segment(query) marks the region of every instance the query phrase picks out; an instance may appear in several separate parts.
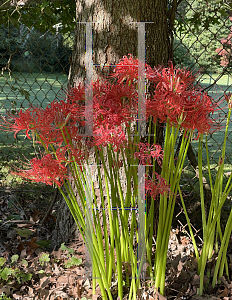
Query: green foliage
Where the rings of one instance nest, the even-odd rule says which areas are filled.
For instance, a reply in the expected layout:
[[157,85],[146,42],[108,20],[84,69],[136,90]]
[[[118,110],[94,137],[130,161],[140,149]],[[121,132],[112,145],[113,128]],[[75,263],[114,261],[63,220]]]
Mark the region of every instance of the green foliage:
[[40,241],[36,241],[36,245],[37,243],[40,247],[45,248],[49,248],[51,244],[51,241],[47,240],[42,240]]
[[189,31],[189,27],[191,27],[191,31],[193,34],[197,34],[201,32],[202,28],[206,30],[210,29],[215,25],[221,25],[221,21],[228,17],[228,11],[231,11],[230,3],[223,0],[201,0],[187,1],[183,0],[178,8],[179,14],[175,21],[177,26],[181,32],[185,32]]
[[3,292],[0,296],[0,300],[11,300],[11,298],[6,296]]
[[11,260],[12,264],[16,262],[17,262],[17,261],[19,257],[18,255],[13,255],[11,258]]
[[0,67],[5,67],[11,56],[12,59],[17,59],[21,56],[22,52],[22,48],[20,46],[20,39],[18,29],[14,27],[11,25],[6,26],[2,25],[0,25],[0,41],[1,39],[0,48]]
[[195,59],[190,53],[188,48],[182,43],[180,39],[176,38],[175,38],[174,42],[174,46],[173,48],[174,52],[175,64],[178,65],[188,68],[193,69],[191,68],[195,68],[196,64],[196,60]]
[[81,264],[82,263],[82,259],[78,258],[77,258],[73,255],[74,253],[74,249],[69,248],[65,246],[65,243],[62,243],[60,249],[64,251],[65,251],[69,252],[67,254],[69,258],[70,256],[70,259],[65,263],[65,267],[68,268],[72,267],[73,266],[77,266]]
[[62,243],[60,249],[64,251],[67,251],[68,252],[68,256],[70,256],[70,254],[74,254],[74,249],[69,248],[65,246],[65,243]]
[[72,267],[73,266],[77,266],[81,264],[82,263],[82,259],[81,258],[77,258],[73,256],[68,260],[69,261],[65,263],[65,267],[68,268]]
[[[26,271],[22,268],[25,267],[29,264],[24,260],[23,260],[20,262],[19,263],[18,261],[19,257],[18,255],[13,255],[11,258],[11,263],[8,265],[6,265],[6,259],[2,257],[0,257],[0,280],[6,281],[6,283],[7,283],[15,279],[20,284],[31,280],[32,276],[32,274],[25,272]],[[16,262],[18,262],[18,265],[20,266],[18,267],[16,266]]]
[[[11,71],[30,72],[41,72],[43,71],[52,73],[57,72],[68,73],[69,69],[69,61],[73,44],[74,33],[71,31],[67,34],[62,34],[62,26],[60,23],[55,34],[50,28],[45,33],[34,28],[28,29],[26,25],[22,24],[17,28],[10,24],[6,25],[2,24],[0,27],[0,37],[1,41],[0,48],[0,68],[5,68],[9,73],[9,68]],[[12,91],[18,92],[28,100],[30,95],[24,89],[17,87],[11,86]]]
[[42,256],[39,257],[39,261],[42,266],[46,263],[44,262],[49,262],[50,261],[49,254],[43,253]]
[[33,233],[30,229],[24,228],[26,229],[14,228],[13,228],[17,233],[19,235],[22,237],[28,238],[29,236],[33,234]]
[[[220,59],[215,51],[221,44],[220,40],[228,35],[229,30],[231,23],[228,18],[228,6],[224,5],[224,1],[220,0],[216,1],[196,0],[190,3],[184,0],[178,8],[178,13],[175,22],[176,39],[174,43],[174,53],[177,63],[187,67],[197,66],[210,72],[221,72]],[[180,40],[183,44],[176,47],[179,42]],[[196,65],[193,64],[195,60]]]
[[6,281],[8,278],[12,273],[13,269],[7,267],[3,268],[0,272],[0,278],[1,278]]
[[4,24],[8,24],[10,22],[13,26],[17,27],[21,24],[25,24],[28,28],[34,28],[44,33],[48,30],[54,33],[56,32],[54,25],[61,22],[62,26],[61,32],[64,33],[71,32],[75,27],[76,2],[72,0],[62,0],[62,2],[59,0],[50,1],[46,0],[47,1],[37,1],[34,3],[22,5],[18,5],[17,8],[9,3],[7,3],[0,7],[1,20],[0,22]]
[[5,264],[6,260],[5,258],[1,257],[0,258],[0,267],[1,267]]
[[[72,43],[69,38],[68,44],[64,39],[63,35],[59,34],[57,35],[50,33],[52,32],[47,32],[43,34],[39,31],[32,30],[28,38],[27,43],[25,46],[25,53],[27,53],[27,57],[23,59],[27,62],[27,63],[30,68],[34,71],[55,73],[56,72],[62,72],[67,74],[69,70],[69,58],[71,55],[71,50],[70,46],[72,47]],[[21,70],[21,64],[20,67]]]

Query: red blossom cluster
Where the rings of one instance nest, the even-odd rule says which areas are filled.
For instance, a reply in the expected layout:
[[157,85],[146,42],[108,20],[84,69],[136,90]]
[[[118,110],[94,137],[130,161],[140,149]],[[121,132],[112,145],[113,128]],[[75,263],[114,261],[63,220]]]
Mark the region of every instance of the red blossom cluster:
[[163,157],[163,151],[161,146],[157,144],[151,145],[148,143],[140,143],[138,144],[139,150],[138,152],[135,152],[135,157],[139,159],[140,163],[141,164],[145,165],[149,165],[152,161],[151,162],[151,158],[154,158],[158,163],[161,167],[162,162],[161,160]]
[[12,172],[12,173],[24,178],[29,179],[32,181],[45,183],[45,184],[49,185],[53,185],[55,183],[59,186],[63,185],[63,180],[67,178],[67,168],[58,160],[54,158],[52,154],[47,154],[40,159],[34,158],[30,161],[30,168],[26,170],[19,170],[16,172]]
[[193,130],[197,129],[199,134],[208,133],[213,128],[214,124],[212,119],[212,115],[218,105],[214,104],[211,97],[206,93],[198,89],[193,86],[195,80],[196,74],[194,75],[189,71],[179,69],[175,67],[174,68],[171,62],[168,68],[156,69],[156,74],[152,79],[156,86],[155,92],[153,98],[146,101],[146,108],[147,118],[153,116],[155,120],[166,123],[168,121],[171,125],[176,126],[180,125],[182,129],[195,131]]
[[157,172],[154,172],[151,179],[148,179],[148,175],[146,173],[145,182],[145,190],[147,190],[148,194],[149,194],[155,199],[157,195],[164,195],[170,192],[170,187],[167,183],[165,179],[160,176]]
[[[55,100],[44,109],[40,107],[31,107],[24,111],[20,110],[17,114],[10,114],[1,120],[0,129],[14,131],[15,135],[20,131],[24,131],[30,140],[30,132],[35,142],[40,143],[46,148],[47,154],[40,159],[32,158],[30,169],[26,170],[20,170],[16,173],[25,178],[50,184],[56,183],[59,187],[66,178],[67,170],[66,165],[72,161],[76,162],[80,165],[84,164],[89,147],[104,147],[111,144],[114,151],[123,151],[125,147],[129,148],[128,140],[125,129],[130,127],[132,122],[136,122],[138,113],[138,93],[137,89],[138,73],[138,59],[134,59],[129,53],[129,57],[124,56],[114,68],[114,73],[110,76],[116,79],[115,83],[111,83],[106,80],[98,80],[92,84],[93,92],[93,106],[89,108],[85,102],[85,87],[83,83],[75,87],[62,90],[58,97],[59,101]],[[157,67],[153,69],[145,63],[146,77],[156,88],[153,97],[146,100],[146,110],[147,118],[151,117],[162,122],[168,122],[175,126],[180,125],[182,129],[198,130],[199,133],[209,132],[213,122],[210,116],[216,109],[208,95],[193,87],[195,76],[189,71],[176,68],[170,63],[168,68]],[[152,145],[139,143],[137,150],[133,155],[138,158],[141,164],[150,164],[153,157],[162,166],[163,152],[160,145]],[[147,187],[153,195],[168,191],[167,185],[157,173],[155,181],[147,181]],[[87,123],[88,115],[93,117],[93,135],[89,141],[83,142],[84,127]]]
[[[231,26],[231,31],[226,38],[221,39],[221,42],[222,46],[221,46],[214,51],[217,53],[221,56],[221,61],[220,65],[223,67],[227,67],[230,62],[232,54],[232,28]],[[232,17],[228,18],[232,21]]]

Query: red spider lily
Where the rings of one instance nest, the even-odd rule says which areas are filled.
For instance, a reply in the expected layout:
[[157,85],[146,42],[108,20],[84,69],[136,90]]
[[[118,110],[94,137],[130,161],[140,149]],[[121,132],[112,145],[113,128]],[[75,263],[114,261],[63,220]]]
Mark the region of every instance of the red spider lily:
[[78,124],[81,119],[83,114],[84,108],[79,106],[75,105],[75,103],[71,103],[70,101],[63,101],[57,102],[55,99],[44,111],[44,116],[45,118],[49,118],[51,125],[52,128],[62,128],[67,124],[71,125],[75,125]]
[[165,179],[160,176],[157,172],[154,172],[152,176],[152,179],[148,179],[148,177],[146,173],[145,182],[145,189],[155,200],[156,196],[160,194],[163,195],[170,192],[170,187],[167,183]]
[[138,94],[136,90],[133,86],[118,84],[111,84],[105,81],[100,83],[98,80],[97,82],[93,83],[93,95],[94,93],[93,102],[93,114],[95,125],[98,126],[102,124],[121,125],[124,121],[127,125],[128,121],[135,119],[132,115],[136,116],[137,110],[137,100]]
[[107,125],[105,126],[102,125],[98,128],[94,129],[93,133],[94,135],[93,141],[93,145],[94,145],[100,148],[100,146],[106,146],[109,144],[111,144],[115,152],[116,152],[127,142],[125,134],[121,126],[116,127]]
[[145,165],[147,164],[148,166],[151,162],[151,157],[157,159],[155,160],[159,163],[160,167],[162,163],[161,160],[163,157],[163,151],[160,145],[156,144],[151,145],[148,143],[140,143],[138,144],[139,148],[139,152],[135,152],[135,157],[139,159],[141,164]]
[[80,165],[86,160],[86,156],[81,149],[77,148],[74,148],[69,145],[67,148],[69,149],[70,157],[70,161],[72,161]]
[[[109,76],[117,79],[118,83],[123,83],[126,79],[126,83],[133,83],[134,80],[138,80],[138,65],[139,61],[137,58],[133,58],[131,54],[129,54],[129,59],[126,55],[122,57],[124,58],[120,59],[119,63],[114,66],[113,72],[114,73]],[[145,63],[145,72],[146,76],[148,79],[153,78],[155,73],[149,65]]]
[[31,168],[27,170],[17,170],[17,172],[11,172],[14,174],[32,181],[45,183],[45,184],[49,185],[53,185],[55,182],[58,186],[62,186],[63,180],[67,178],[67,168],[58,161],[59,160],[54,159],[52,154],[48,154],[46,155],[40,159],[34,158],[30,161]]
[[232,93],[229,92],[228,94],[224,93],[224,97],[227,103],[231,103],[232,101]]
[[60,100],[64,100],[64,99],[68,102],[74,104],[83,105],[85,102],[85,87],[83,83],[80,83],[78,86],[74,87],[70,87],[66,89],[62,89],[58,95],[58,99]]
[[80,165],[84,163],[82,162],[85,161],[86,157],[85,153],[80,149],[78,148],[74,148],[73,146],[69,145],[66,146],[57,148],[55,153],[56,159],[59,164],[64,164],[66,165],[72,162],[74,162]]
[[170,72],[166,69],[157,77],[160,81],[157,83],[157,87],[153,99],[148,99],[146,105],[147,113],[147,117],[153,116],[156,121],[157,119],[162,122],[169,122],[176,127],[179,123],[182,128],[193,130],[197,129],[199,133],[208,133],[214,124],[211,116],[214,112],[219,104],[213,104],[211,97],[208,94],[196,89],[192,87],[194,76],[190,73],[186,71],[176,70],[171,66]]
[[[37,130],[37,132],[43,142],[46,146],[48,149],[49,144],[53,144],[58,146],[59,148],[64,142],[64,138],[60,129],[52,128],[54,129],[48,128],[49,129],[44,128],[43,130]],[[68,144],[69,142],[68,135],[73,138],[71,139],[74,140],[79,141],[81,138],[80,133],[79,135],[80,131],[77,127],[73,126],[66,126],[66,131],[64,128],[63,131],[64,135],[67,142]],[[35,142],[40,143],[42,143],[38,140]]]
[[[16,135],[20,131],[25,130],[28,138],[31,139],[29,135],[29,131],[36,131],[45,144],[47,146],[52,143],[61,145],[64,140],[61,130],[62,128],[67,140],[68,140],[67,133],[75,139],[79,140],[80,136],[78,135],[80,131],[77,126],[79,124],[82,122],[83,108],[72,103],[68,102],[61,101],[60,103],[55,100],[44,109],[36,107],[31,107],[24,112],[21,109],[17,115],[12,114],[8,114],[8,117],[4,119],[0,126],[6,130],[14,131]],[[64,125],[67,128],[64,131]],[[40,139],[36,142],[40,143]]]
[[39,112],[39,108],[36,112],[32,107],[23,112],[21,109],[17,114],[12,114],[8,113],[7,117],[2,117],[2,122],[0,126],[3,130],[16,132],[15,133],[15,139],[18,132],[24,130],[26,131],[26,136],[30,139],[29,133],[31,130],[35,130],[38,126],[42,128],[42,124],[40,124],[40,118],[41,116]]
[[134,79],[138,79],[138,59],[134,59],[131,54],[127,54],[129,55],[129,59],[127,56],[123,56],[122,60],[121,58],[119,62],[119,63],[115,65],[114,70],[112,71],[115,73],[110,75],[110,76],[118,79],[118,83],[121,83],[126,79],[127,82],[133,82]]
[[170,62],[168,67],[163,69],[160,65],[158,68],[154,68],[154,74],[155,75],[151,76],[151,70],[149,76],[149,80],[154,82],[157,83],[156,88],[156,90],[160,90],[169,92],[170,91],[174,92],[178,94],[181,93],[186,90],[193,87],[194,82],[198,74],[198,73],[193,74],[191,71],[185,69],[181,69],[173,66],[172,62]]
[[[93,106],[89,107],[86,105],[85,100],[84,87],[80,84],[78,88],[71,88],[61,94],[60,98],[65,97],[72,108],[72,111],[70,111],[70,120],[74,119],[76,123],[83,127],[86,114],[86,110],[92,110],[93,116],[93,121],[95,126],[99,126],[104,124],[108,124],[114,126],[118,126],[124,123],[128,124],[128,122],[134,119],[136,115],[137,111],[137,98],[138,93],[134,86],[125,85],[119,84],[111,84],[107,81],[98,79],[97,81],[92,83],[93,89]],[[65,110],[65,107],[62,102],[63,110]],[[69,126],[74,124],[69,121]],[[77,89],[80,88],[80,91]]]

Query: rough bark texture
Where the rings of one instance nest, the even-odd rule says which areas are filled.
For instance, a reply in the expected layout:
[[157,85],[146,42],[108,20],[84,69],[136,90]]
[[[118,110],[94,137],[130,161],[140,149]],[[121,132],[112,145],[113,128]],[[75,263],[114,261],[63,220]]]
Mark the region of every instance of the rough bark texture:
[[[125,55],[130,53],[134,56],[138,56],[138,29],[135,22],[154,22],[146,24],[146,62],[152,66],[156,66],[160,64],[167,65],[168,61],[172,58],[172,53],[170,45],[170,32],[171,20],[171,15],[168,16],[167,5],[167,0],[116,0],[91,0],[87,1],[76,1],[76,10],[77,22],[74,46],[69,76],[69,85],[73,86],[79,82],[84,80],[85,76],[85,24],[81,23],[90,21],[97,22],[93,24],[93,48],[94,80],[98,74],[110,72],[109,67],[103,65],[116,63]],[[57,245],[71,237],[75,231],[75,226],[67,207],[63,199],[60,200],[60,208],[57,218],[57,225],[54,234],[54,239]],[[162,140],[162,127],[159,133],[160,140]],[[125,175],[121,174],[122,178]],[[94,162],[94,155],[92,159]],[[95,173],[95,180],[97,178]]]

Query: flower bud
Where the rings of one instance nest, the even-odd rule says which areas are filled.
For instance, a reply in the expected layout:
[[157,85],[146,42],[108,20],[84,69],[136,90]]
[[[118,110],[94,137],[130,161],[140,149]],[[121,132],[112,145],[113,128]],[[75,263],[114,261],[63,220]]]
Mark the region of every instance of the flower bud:
[[229,94],[224,94],[225,100],[226,100],[228,104],[228,108],[231,109],[232,107],[232,93],[227,93]]
[[224,160],[223,157],[219,157],[219,160],[218,165],[221,166],[222,165]]

